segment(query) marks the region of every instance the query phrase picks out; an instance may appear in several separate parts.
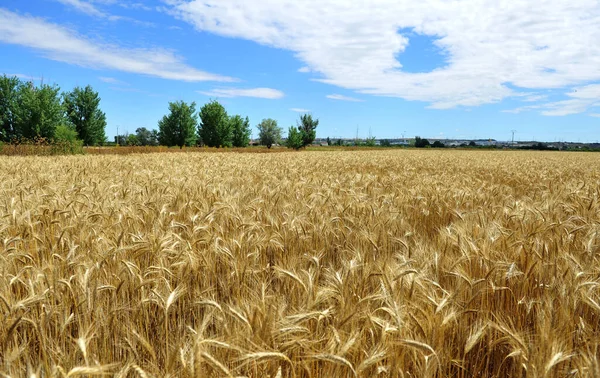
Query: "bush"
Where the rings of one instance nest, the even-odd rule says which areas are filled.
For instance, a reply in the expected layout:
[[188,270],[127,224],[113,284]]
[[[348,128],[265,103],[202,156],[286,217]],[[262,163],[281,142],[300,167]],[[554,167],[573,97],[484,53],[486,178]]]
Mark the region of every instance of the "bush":
[[78,138],[78,134],[74,128],[68,126],[63,124],[56,127],[55,134],[52,142],[52,146],[51,150],[53,154],[79,154],[83,153],[83,141]]

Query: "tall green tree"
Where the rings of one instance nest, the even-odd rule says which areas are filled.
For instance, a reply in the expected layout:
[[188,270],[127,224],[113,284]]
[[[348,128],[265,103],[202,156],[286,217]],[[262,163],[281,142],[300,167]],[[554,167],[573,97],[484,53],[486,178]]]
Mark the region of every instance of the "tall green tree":
[[78,133],[79,137],[83,141],[85,145],[102,145],[106,138],[105,134],[106,120],[105,113],[102,112],[99,106],[101,100],[98,93],[94,91],[92,87],[88,85],[85,88],[77,87],[63,95],[66,114],[68,119]]
[[158,146],[158,132],[155,130],[149,130],[145,127],[141,127],[136,129],[136,133],[135,135],[137,139],[139,145],[144,146]]
[[303,141],[301,132],[299,131],[297,127],[291,126],[289,127],[286,143],[287,148],[292,148],[297,150],[303,147]]
[[59,93],[60,89],[59,86],[43,84],[37,88],[30,82],[20,85],[17,102],[16,115],[16,127],[18,135],[30,139],[38,138],[40,137],[50,139],[54,137],[56,128],[65,122],[64,115],[64,110]]
[[298,129],[301,135],[303,143],[303,148],[309,145],[315,140],[316,136],[316,129],[319,123],[319,119],[313,119],[311,114],[304,114],[300,116],[300,121],[298,124]]
[[0,141],[4,141],[7,142],[14,138],[20,137],[17,127],[16,121],[18,101],[19,92],[21,81],[16,77],[9,77],[3,74],[0,78]]
[[204,145],[211,147],[231,147],[233,134],[232,125],[225,109],[218,101],[213,100],[201,107],[199,114],[200,119],[198,129],[198,135]]
[[229,120],[232,131],[232,143],[233,147],[244,147],[248,146],[250,139],[251,132],[250,125],[248,117],[244,118],[238,115],[234,115],[236,116],[231,116]]
[[182,101],[169,102],[169,114],[164,116],[158,123],[159,131],[158,136],[161,145],[172,146],[179,146],[181,149],[184,146],[191,146],[196,144],[196,129],[197,125],[196,106],[195,102],[188,104]]
[[270,119],[263,119],[257,127],[259,131],[260,144],[265,145],[270,149],[272,145],[279,142],[281,138],[281,128],[277,126],[277,121],[269,118]]

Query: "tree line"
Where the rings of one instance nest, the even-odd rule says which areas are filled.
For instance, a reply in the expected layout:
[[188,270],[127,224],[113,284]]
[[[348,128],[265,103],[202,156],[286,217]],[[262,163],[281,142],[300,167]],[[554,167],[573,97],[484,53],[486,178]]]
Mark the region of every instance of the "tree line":
[[[104,145],[107,141],[105,132],[106,126],[106,115],[100,108],[100,96],[91,86],[77,87],[63,93],[58,85],[40,84],[36,86],[33,82],[3,75],[0,79],[0,142],[15,144],[42,142],[65,142],[73,144],[92,146]],[[136,133],[131,135],[116,135],[115,142],[120,145],[169,146],[177,146],[238,147],[245,147],[249,145],[252,133],[249,118],[237,114],[229,115],[224,107],[217,100],[211,100],[197,111],[195,102],[189,103],[178,101],[169,103],[169,113],[158,121],[158,130],[150,130],[144,127],[136,128]],[[288,148],[299,149],[309,145],[316,139],[316,131],[319,121],[308,114],[302,114],[296,126],[290,126],[285,141],[282,137],[282,129],[275,120],[270,118],[264,119],[257,125],[259,143],[270,148],[276,144],[285,144]]]
[[[249,145],[251,134],[250,118],[239,115],[229,115],[224,107],[215,99],[203,105],[197,113],[195,101],[189,104],[183,101],[169,102],[169,113],[158,122],[158,131],[155,135],[158,143],[162,145],[179,147],[199,145],[210,147],[245,147]],[[288,148],[299,149],[311,144],[316,139],[316,131],[319,121],[308,114],[300,115],[300,119],[296,126],[290,126],[285,144]],[[274,145],[282,142],[282,129],[278,125],[276,120],[268,118],[262,120],[257,126],[259,133],[258,137],[260,144],[270,148]],[[136,138],[141,139],[139,134],[149,132],[144,128],[136,130]]]
[[100,96],[89,85],[84,88],[78,86],[70,91],[62,92],[59,86],[42,83],[36,87],[32,81],[24,81],[16,77],[10,77],[4,74],[0,79],[0,141],[10,143],[19,143],[23,141],[34,141],[42,139],[49,141],[81,142],[86,145],[102,145],[106,140],[105,132],[106,122],[106,116],[100,109]]

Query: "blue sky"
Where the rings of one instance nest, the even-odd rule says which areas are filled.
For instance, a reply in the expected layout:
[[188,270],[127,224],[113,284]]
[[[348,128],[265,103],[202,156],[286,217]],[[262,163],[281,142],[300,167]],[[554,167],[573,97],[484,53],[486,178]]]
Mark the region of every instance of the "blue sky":
[[263,0],[259,3],[245,0],[0,0],[0,73],[57,84],[64,90],[89,84],[99,91],[108,122],[107,135],[134,131],[138,127],[156,128],[158,120],[167,112],[169,100],[195,101],[199,106],[213,98],[223,103],[229,113],[248,116],[254,126],[264,118],[275,118],[284,129],[295,123],[300,113],[307,111],[320,119],[318,137],[362,137],[387,138],[418,135],[431,138],[493,138],[506,141],[515,129],[515,139],[600,141],[600,6],[597,1],[528,0],[518,1],[477,0],[416,2],[411,0],[377,0],[369,9],[352,0]]

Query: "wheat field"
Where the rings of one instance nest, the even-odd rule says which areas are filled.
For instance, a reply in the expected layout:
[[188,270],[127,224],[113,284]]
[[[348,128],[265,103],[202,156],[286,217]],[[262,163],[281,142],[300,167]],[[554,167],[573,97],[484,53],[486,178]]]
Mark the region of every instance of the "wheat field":
[[491,151],[384,150],[380,151],[312,151],[265,154],[227,153],[163,153],[121,156],[0,157],[0,376],[11,377],[238,377],[600,377],[600,154]]

